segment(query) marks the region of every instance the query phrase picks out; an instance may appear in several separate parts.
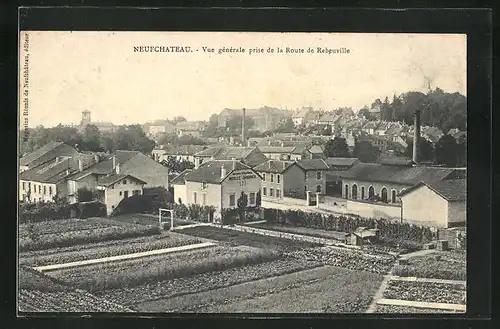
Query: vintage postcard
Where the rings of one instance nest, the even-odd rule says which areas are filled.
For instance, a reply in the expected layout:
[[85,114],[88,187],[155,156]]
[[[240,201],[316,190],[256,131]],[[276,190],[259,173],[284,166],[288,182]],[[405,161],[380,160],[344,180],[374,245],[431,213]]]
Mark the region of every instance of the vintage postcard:
[[331,33],[20,31],[19,92],[19,123],[18,314],[42,312],[219,313],[385,313],[394,314],[466,312],[467,52],[466,34],[422,34]]

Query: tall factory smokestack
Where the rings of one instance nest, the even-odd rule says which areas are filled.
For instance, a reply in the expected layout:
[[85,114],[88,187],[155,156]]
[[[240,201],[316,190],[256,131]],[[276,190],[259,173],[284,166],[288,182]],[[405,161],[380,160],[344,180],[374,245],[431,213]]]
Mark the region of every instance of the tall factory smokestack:
[[413,159],[412,159],[414,164],[418,164],[419,160],[418,158],[418,154],[420,135],[420,110],[416,110],[414,116],[414,131],[413,152]]
[[242,113],[242,144],[245,143],[245,122],[246,110],[247,109],[243,108]]

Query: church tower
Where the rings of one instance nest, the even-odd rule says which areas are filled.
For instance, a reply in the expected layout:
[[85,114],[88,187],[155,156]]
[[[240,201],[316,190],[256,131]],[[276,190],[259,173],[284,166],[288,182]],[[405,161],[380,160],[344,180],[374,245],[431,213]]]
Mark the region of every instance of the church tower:
[[90,124],[91,120],[91,112],[87,110],[83,110],[82,113],[81,126],[85,126],[89,124]]

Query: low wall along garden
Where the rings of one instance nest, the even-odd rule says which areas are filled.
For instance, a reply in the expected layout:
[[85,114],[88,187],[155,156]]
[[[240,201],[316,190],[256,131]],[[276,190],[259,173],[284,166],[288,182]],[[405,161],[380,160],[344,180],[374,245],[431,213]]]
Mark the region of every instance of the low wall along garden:
[[428,227],[413,225],[406,223],[393,222],[381,219],[369,218],[365,218],[353,215],[345,215],[337,216],[318,213],[305,212],[298,210],[264,209],[264,218],[268,223],[286,226],[303,227],[342,232],[352,233],[359,227],[375,228],[379,229],[380,239],[389,244],[399,245],[403,247],[419,249],[423,243],[427,243],[437,238],[437,234]]

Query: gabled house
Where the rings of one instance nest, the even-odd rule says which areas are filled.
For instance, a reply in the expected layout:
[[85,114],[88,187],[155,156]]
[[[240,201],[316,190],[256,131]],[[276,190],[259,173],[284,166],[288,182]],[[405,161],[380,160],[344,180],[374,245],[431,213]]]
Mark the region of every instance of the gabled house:
[[374,131],[374,134],[380,136],[384,136],[386,135],[386,131],[389,129],[390,125],[388,122],[381,122]]
[[202,132],[204,129],[205,125],[203,122],[199,121],[186,121],[182,122],[178,122],[175,127],[174,131],[179,137],[186,136],[200,137]]
[[152,150],[153,159],[158,162],[166,161],[170,158],[173,158],[178,161],[188,161],[194,164],[194,155],[197,153],[202,151],[208,147],[204,145],[166,145],[162,147]]
[[121,174],[119,170],[120,166],[116,166],[115,172],[99,178],[96,183],[96,188],[99,201],[106,205],[106,212],[108,216],[111,215],[120,202],[130,196],[143,194],[143,188],[146,183],[138,178],[128,174]]
[[466,179],[444,180],[427,182],[421,181],[403,191],[398,195],[402,203],[402,220],[406,222],[440,228],[447,228],[457,226],[464,226],[466,223],[466,210],[467,206],[466,201],[467,196]]
[[296,161],[297,165],[305,172],[305,190],[313,193],[326,194],[326,175],[330,168],[327,164],[323,159],[304,159]]
[[255,167],[254,169],[262,178],[262,188],[261,192],[262,200],[272,201],[276,200],[280,200],[284,197],[298,198],[302,199],[306,197],[306,179],[305,170],[298,166],[296,161],[292,161],[269,160]]
[[20,167],[19,171],[22,172],[26,170],[34,168],[47,163],[52,162],[57,158],[70,157],[77,155],[78,151],[74,148],[62,142],[50,142],[35,150],[23,156],[20,160]]
[[374,135],[376,130],[380,123],[375,121],[369,121],[364,127],[363,125],[362,131],[370,135]]
[[233,209],[237,207],[237,201],[240,197],[242,192],[247,196],[248,206],[255,206],[257,201],[258,194],[261,188],[261,177],[250,167],[237,160],[211,160],[201,164],[198,168],[185,171],[173,179],[172,183],[174,187],[174,199],[188,205],[194,204],[204,206],[213,206],[219,212],[223,209]]

